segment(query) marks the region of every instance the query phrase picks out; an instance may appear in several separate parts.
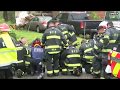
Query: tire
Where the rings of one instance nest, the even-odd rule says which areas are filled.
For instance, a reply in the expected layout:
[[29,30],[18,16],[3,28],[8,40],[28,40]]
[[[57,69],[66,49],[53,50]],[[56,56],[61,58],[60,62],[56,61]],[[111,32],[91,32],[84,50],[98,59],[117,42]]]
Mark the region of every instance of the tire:
[[40,32],[40,27],[38,25],[36,28],[36,32],[40,33],[38,32]]
[[15,75],[19,78],[21,78],[23,76],[24,72],[20,69],[18,69],[15,73]]

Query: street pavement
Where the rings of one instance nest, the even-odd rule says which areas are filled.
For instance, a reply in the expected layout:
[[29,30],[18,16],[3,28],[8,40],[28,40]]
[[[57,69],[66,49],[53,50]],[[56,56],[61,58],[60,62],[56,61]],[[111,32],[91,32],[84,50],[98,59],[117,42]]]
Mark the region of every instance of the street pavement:
[[[73,76],[69,74],[67,75],[62,75],[60,74],[59,76],[47,77],[46,73],[45,72],[44,79],[93,79],[92,75],[88,74],[85,73],[84,68],[83,70],[83,74],[82,72],[81,76]],[[33,76],[29,75],[26,75],[21,78],[14,77],[14,79],[37,79],[38,77],[38,75]]]

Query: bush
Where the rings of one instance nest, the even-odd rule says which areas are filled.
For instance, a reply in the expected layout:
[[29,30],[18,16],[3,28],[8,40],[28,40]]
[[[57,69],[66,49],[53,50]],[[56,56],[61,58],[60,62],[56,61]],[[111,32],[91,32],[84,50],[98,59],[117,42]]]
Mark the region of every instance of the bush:
[[99,17],[95,11],[94,11],[90,13],[90,17],[94,20],[100,20],[100,15]]
[[15,30],[11,30],[9,33],[9,35],[15,39],[16,41],[17,39],[17,37],[15,32],[13,31]]

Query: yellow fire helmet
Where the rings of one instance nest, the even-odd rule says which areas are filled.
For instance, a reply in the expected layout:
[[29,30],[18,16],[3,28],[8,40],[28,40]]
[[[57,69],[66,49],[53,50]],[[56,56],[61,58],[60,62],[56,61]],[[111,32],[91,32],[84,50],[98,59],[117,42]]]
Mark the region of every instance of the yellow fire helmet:
[[11,31],[9,25],[5,23],[1,23],[3,24],[0,24],[0,31],[4,32],[8,31],[6,32]]

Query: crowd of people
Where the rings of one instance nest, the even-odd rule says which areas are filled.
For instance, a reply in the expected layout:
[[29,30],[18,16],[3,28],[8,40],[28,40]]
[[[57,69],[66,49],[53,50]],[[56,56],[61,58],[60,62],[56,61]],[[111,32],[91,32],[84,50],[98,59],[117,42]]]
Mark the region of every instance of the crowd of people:
[[[100,26],[98,26],[97,31],[97,32],[92,39],[89,35],[86,35],[85,40],[81,41],[81,46],[79,48],[77,47],[80,42],[77,41],[77,37],[75,33],[76,33],[74,27],[71,25],[65,24],[58,21],[51,21],[48,26],[48,27],[43,34],[42,38],[37,38],[29,45],[27,44],[27,40],[25,37],[21,37],[20,41],[16,41],[12,39],[8,32],[10,30],[8,25],[4,23],[5,24],[0,24],[0,53],[1,51],[0,58],[0,78],[8,79],[12,79],[15,74],[19,77],[23,76],[26,73],[31,75],[35,75],[37,74],[39,79],[43,78],[45,73],[47,73],[47,77],[59,76],[61,72],[62,75],[68,75],[69,73],[72,75],[76,76],[80,76],[82,73],[82,68],[84,68],[87,74],[91,74],[94,78],[106,79],[115,78],[113,77],[119,78],[119,72],[120,68],[114,65],[114,71],[107,73],[106,68],[108,65],[112,67],[111,59],[112,53],[116,53],[111,50],[117,51],[119,54],[120,50],[120,31],[115,28],[114,27],[112,22],[108,22],[106,26],[108,27]],[[112,72],[116,72],[114,76]],[[117,72],[118,75],[116,75]],[[46,72],[45,71],[46,68]]]

